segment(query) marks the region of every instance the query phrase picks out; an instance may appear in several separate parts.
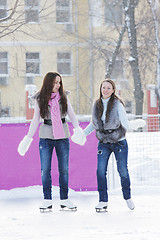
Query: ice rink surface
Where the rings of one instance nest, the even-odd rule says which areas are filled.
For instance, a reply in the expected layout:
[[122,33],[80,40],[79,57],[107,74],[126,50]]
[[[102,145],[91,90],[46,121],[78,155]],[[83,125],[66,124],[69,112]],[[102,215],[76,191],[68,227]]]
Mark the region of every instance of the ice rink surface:
[[97,192],[76,192],[70,189],[69,196],[71,201],[72,201],[77,205],[78,209],[76,212],[70,211],[61,211],[59,203],[59,192],[58,187],[53,187],[53,207],[52,212],[40,213],[39,208],[38,208],[42,200],[42,186],[32,186],[34,187],[20,188],[0,191],[0,239],[3,240],[53,240],[67,239],[68,240],[77,240],[81,239],[92,240],[142,240],[159,240],[160,232],[160,187],[133,187],[133,197],[136,207],[133,211],[129,210],[126,204],[125,200],[123,200],[120,189],[109,192],[109,204],[107,212],[96,213],[95,206],[98,202],[98,196]]

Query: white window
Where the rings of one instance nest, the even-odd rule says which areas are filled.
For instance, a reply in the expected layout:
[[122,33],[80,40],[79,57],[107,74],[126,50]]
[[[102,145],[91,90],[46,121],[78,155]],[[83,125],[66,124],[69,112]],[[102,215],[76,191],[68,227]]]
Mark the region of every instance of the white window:
[[7,85],[8,83],[8,53],[6,52],[0,52],[0,85]]
[[[114,80],[118,80],[118,79],[122,80],[124,77],[123,62],[123,60],[121,59],[116,59],[115,64],[114,64],[110,78]],[[108,70],[109,62],[109,61],[106,61],[106,67]]]
[[133,112],[133,106],[132,101],[126,101],[125,104],[125,109],[127,114],[132,114]]
[[110,0],[104,0],[104,11],[105,19],[105,23],[110,24],[122,24],[122,15],[123,17],[122,5],[120,1]]
[[12,108],[8,107],[1,106],[0,113],[0,117],[10,117],[11,115],[11,109]]
[[39,0],[25,0],[25,22],[28,23],[35,23],[39,22]]
[[26,75],[28,76],[39,75],[40,73],[40,54],[37,52],[27,52],[26,55]]
[[66,23],[71,22],[71,1],[69,0],[56,0],[56,22],[59,23]]
[[35,76],[26,76],[25,80],[25,84],[28,85],[34,85],[35,84],[34,77]]
[[71,75],[71,53],[67,52],[63,53],[59,52],[57,54],[57,71],[62,75]]
[[7,0],[0,0],[0,19],[7,17]]

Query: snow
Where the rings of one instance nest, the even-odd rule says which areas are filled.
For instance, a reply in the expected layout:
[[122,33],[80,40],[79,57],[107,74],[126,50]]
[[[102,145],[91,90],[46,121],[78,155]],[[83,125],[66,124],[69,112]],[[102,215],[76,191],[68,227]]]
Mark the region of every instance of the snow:
[[126,7],[124,9],[126,13],[128,11],[128,7]]
[[129,58],[129,62],[135,61],[135,57],[134,59],[131,55]]
[[96,240],[100,239],[119,240],[158,240],[160,235],[160,230],[159,226],[160,218],[160,208],[159,204],[160,200],[160,186],[154,187],[132,187],[132,193],[136,208],[132,211],[128,209],[125,200],[124,201],[119,187],[115,190],[109,191],[109,203],[108,212],[100,213],[96,213],[94,208],[98,201],[98,196],[97,192],[76,192],[70,189],[69,194],[71,200],[78,206],[78,210],[76,212],[70,211],[60,211],[59,202],[59,188],[53,186],[53,208],[52,212],[44,213],[40,213],[38,207],[41,203],[42,199],[42,186],[32,186],[24,188],[20,188],[9,190],[0,190],[0,209],[1,213],[0,218],[0,239],[5,240],[28,240],[32,239],[37,240],[42,240],[79,239]]

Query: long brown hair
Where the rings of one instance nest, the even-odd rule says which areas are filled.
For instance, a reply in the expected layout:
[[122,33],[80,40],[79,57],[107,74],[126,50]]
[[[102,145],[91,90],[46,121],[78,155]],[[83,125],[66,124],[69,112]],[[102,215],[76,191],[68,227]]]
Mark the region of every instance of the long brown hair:
[[101,84],[100,85],[100,94],[98,99],[97,102],[99,113],[99,115],[100,119],[103,113],[103,109],[102,94],[102,86],[104,82],[108,82],[112,85],[114,92],[112,94],[108,103],[106,114],[106,123],[109,119],[109,115],[114,103],[114,100],[117,99],[124,105],[123,101],[115,94],[116,90],[116,86],[113,80],[112,80],[108,78],[104,80],[103,80]]
[[38,100],[40,111],[40,115],[43,119],[44,118],[48,115],[49,112],[48,107],[48,103],[51,97],[53,87],[54,87],[56,77],[59,76],[60,78],[60,86],[59,91],[61,99],[60,100],[62,107],[62,112],[63,114],[67,112],[67,100],[66,95],[63,88],[62,78],[59,73],[55,72],[48,72],[45,76],[43,82],[40,92],[39,97],[38,95]]

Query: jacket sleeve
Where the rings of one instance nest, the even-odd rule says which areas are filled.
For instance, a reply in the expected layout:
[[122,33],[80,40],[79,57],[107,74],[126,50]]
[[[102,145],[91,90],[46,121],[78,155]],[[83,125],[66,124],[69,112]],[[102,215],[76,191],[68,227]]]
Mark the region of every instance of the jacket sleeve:
[[33,118],[30,125],[29,130],[27,136],[28,134],[28,137],[32,138],[34,135],[39,125],[40,121],[40,112],[37,100],[35,100],[35,105]]
[[129,126],[128,123],[127,115],[124,107],[122,103],[119,102],[118,105],[118,113],[120,121],[123,127],[127,130]]
[[79,124],[75,114],[73,110],[72,106],[68,97],[67,98],[68,108],[67,113],[74,127],[75,128],[79,127]]
[[95,129],[93,126],[92,121],[90,121],[90,122],[84,130],[85,135],[87,136],[91,134]]

